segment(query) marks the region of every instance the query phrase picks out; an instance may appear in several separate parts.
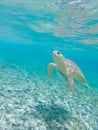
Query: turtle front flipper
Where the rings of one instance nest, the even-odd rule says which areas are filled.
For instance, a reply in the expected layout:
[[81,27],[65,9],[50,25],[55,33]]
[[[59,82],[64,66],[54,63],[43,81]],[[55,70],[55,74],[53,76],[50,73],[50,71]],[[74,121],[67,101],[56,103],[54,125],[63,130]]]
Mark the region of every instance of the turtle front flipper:
[[67,76],[70,89],[71,87],[72,92],[76,93],[75,92],[74,83],[73,78],[73,74],[74,70],[70,67],[68,67],[66,71],[67,72]]
[[54,68],[56,68],[56,64],[54,63],[50,63],[48,66],[48,74],[49,78],[52,78],[52,76]]

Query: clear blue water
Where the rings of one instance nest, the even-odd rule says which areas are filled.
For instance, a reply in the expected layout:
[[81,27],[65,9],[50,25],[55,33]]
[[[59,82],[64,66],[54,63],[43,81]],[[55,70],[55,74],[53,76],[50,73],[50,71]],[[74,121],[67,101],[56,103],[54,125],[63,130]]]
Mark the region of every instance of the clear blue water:
[[[17,0],[10,1],[4,0],[0,2],[0,83],[0,105],[1,103],[0,112],[0,129],[5,130],[45,130],[49,129],[58,130],[64,129],[69,130],[98,130],[98,4],[97,0],[56,0],[52,1],[52,0],[47,1],[43,0],[28,0],[30,1],[22,0],[23,1]],[[58,50],[62,52],[64,56],[74,61],[81,69],[87,79],[88,82],[91,87],[87,90],[84,86],[76,84],[75,85],[77,93],[76,95],[72,94],[66,84],[68,82],[60,75],[55,70],[52,81],[47,77],[47,67],[49,63],[53,61],[52,56],[52,50]]]

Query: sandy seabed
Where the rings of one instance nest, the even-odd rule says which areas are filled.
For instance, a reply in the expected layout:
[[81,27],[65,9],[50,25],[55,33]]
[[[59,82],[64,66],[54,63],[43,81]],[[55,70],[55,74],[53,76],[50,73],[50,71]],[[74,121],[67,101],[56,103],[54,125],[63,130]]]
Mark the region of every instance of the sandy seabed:
[[83,86],[79,84],[75,84],[76,90],[76,94],[73,94],[67,86],[66,80],[64,80],[60,77],[58,75],[58,78],[54,77],[51,81],[47,76],[47,72],[42,73],[35,71],[31,73],[29,72],[25,69],[18,66],[13,65],[9,65],[1,62],[0,65],[0,130],[98,130],[98,91],[93,88],[88,89]]

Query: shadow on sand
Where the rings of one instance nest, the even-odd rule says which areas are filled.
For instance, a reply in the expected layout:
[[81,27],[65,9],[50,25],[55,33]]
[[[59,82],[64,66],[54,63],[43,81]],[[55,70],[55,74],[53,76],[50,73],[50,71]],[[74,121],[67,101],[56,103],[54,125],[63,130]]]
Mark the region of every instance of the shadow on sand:
[[71,119],[71,114],[64,108],[63,107],[53,103],[51,105],[47,105],[47,106],[41,103],[40,105],[36,106],[36,109],[38,113],[38,116],[43,120],[44,120],[48,127],[47,129],[52,130],[52,129],[55,130],[62,130],[60,129],[64,130],[68,130],[66,127],[66,122]]

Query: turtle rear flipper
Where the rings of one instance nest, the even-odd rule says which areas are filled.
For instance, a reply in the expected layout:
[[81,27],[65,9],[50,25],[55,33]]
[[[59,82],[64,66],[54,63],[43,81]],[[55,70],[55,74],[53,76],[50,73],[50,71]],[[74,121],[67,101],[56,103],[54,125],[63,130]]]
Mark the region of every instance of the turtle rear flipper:
[[90,85],[86,82],[84,85],[88,88],[90,88]]
[[54,63],[50,63],[48,66],[48,74],[49,78],[52,78],[52,76],[54,68],[56,68],[56,64]]

